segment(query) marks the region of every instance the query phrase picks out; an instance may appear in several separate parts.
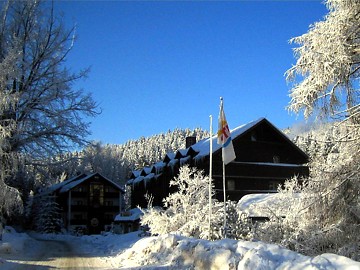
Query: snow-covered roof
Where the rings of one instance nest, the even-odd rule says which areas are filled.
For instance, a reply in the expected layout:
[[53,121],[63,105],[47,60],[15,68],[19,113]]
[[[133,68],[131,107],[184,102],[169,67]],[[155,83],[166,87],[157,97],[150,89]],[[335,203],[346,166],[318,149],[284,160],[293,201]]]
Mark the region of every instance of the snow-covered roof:
[[[193,145],[191,147],[195,152],[199,152],[198,156],[197,154],[195,158],[196,159],[200,159],[210,154],[210,143],[212,140],[213,152],[214,153],[221,149],[221,144],[220,146],[217,142],[217,134],[216,134],[210,138],[208,138],[204,139]],[[265,119],[266,118],[259,118],[259,119],[240,126],[232,130],[231,131],[231,136],[232,140],[241,135],[253,127],[257,124]]]
[[137,170],[133,170],[132,173],[131,178],[133,178],[133,179],[139,176],[140,176],[141,172],[142,171]]
[[[213,154],[220,150],[222,146],[217,143],[217,134],[214,134],[211,138],[207,138],[200,141],[186,149],[180,149],[173,153],[167,153],[162,161],[154,164],[151,168],[151,173],[159,174],[165,165],[173,169],[175,166],[179,165],[181,166],[189,161],[193,156],[195,164],[207,157],[210,153],[210,141],[212,144]],[[256,126],[256,125],[265,120],[268,122],[264,117],[258,119],[237,127],[231,130],[231,136],[232,140],[233,140],[242,135]],[[150,173],[148,167],[145,167],[142,171],[141,175],[145,176]],[[138,177],[133,181],[129,180],[127,183],[129,184],[141,181]],[[286,166],[286,164],[282,163],[276,165],[280,166]],[[273,163],[269,164],[269,166],[277,166]],[[288,164],[288,166],[297,166],[294,164]],[[263,162],[261,165],[265,165]]]
[[[195,161],[200,160],[206,156],[210,154],[210,142],[212,139],[213,149],[213,153],[221,149],[221,145],[217,144],[217,135],[215,134],[214,136],[202,140],[186,149],[180,149],[173,153],[167,153],[162,161],[154,164],[151,168],[145,166],[141,171],[141,175],[145,176],[151,173],[159,174],[166,165],[172,168],[178,164],[182,165],[189,161],[191,153],[195,153]],[[265,119],[266,118],[259,118],[259,119],[238,127],[230,131],[232,139],[234,139]],[[127,184],[133,184],[145,180],[137,175],[137,171],[132,171],[132,178],[135,178],[127,181]]]
[[166,162],[166,160],[171,160],[175,158],[175,154],[177,153],[167,153],[164,158],[163,161]]
[[289,210],[289,206],[292,200],[298,199],[300,196],[300,194],[294,194],[293,198],[286,197],[279,193],[265,193],[261,194],[257,193],[258,194],[249,194],[242,197],[239,201],[237,205],[238,209],[247,214],[251,217],[269,217],[273,214],[279,215],[284,217]]
[[158,174],[163,171],[163,170],[166,165],[166,163],[162,161],[155,163],[152,167],[151,173],[152,172],[156,174]]
[[138,176],[138,177],[134,179],[132,183],[134,183],[132,184],[138,183],[144,180],[144,176]]
[[177,151],[175,155],[176,158],[179,158],[186,157],[188,153],[188,149],[181,149],[177,150]]
[[64,186],[76,180],[81,178],[86,177],[86,174],[81,174],[65,180],[62,182],[60,182],[49,187],[40,194],[42,195],[46,195],[54,192],[60,189]]
[[141,175],[145,176],[146,175],[150,173],[151,171],[151,167],[150,167],[146,166],[148,167],[144,167],[141,172]]
[[134,182],[136,178],[135,179],[131,179],[126,182],[126,185],[134,184],[132,183]]
[[124,214],[125,213],[119,214],[115,217],[114,221],[135,221],[139,219],[143,214],[143,212],[138,208],[134,208],[127,211],[129,212],[128,215],[124,215]]
[[94,173],[89,175],[83,174],[79,176],[74,177],[52,186],[40,195],[45,195],[54,192],[59,191],[59,193],[62,193],[67,192],[90,178],[96,175],[98,175],[110,183],[116,188],[124,192],[124,191],[121,186],[117,184],[111,180],[103,176],[98,173]]
[[61,193],[67,192],[72,189],[78,185],[82,183],[94,175],[89,175],[87,176],[86,176],[75,181],[73,181],[63,186],[59,191]]

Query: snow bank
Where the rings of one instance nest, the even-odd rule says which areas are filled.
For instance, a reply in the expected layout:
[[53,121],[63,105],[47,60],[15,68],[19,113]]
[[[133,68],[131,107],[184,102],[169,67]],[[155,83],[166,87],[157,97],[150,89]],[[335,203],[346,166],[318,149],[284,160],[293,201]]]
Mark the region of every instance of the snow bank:
[[86,245],[82,245],[84,251],[89,252],[100,255],[112,256],[116,255],[124,250],[128,248],[140,239],[140,231],[135,231],[137,232],[133,232],[125,234],[115,234],[109,233],[101,235],[91,235],[85,236],[87,235],[81,237],[81,241],[88,243],[87,247],[90,249],[86,250]]
[[[304,256],[276,245],[259,242],[238,241],[229,239],[215,241],[211,241],[189,238],[174,234],[151,237],[139,238],[139,231],[127,234],[119,235],[109,234],[77,237],[68,235],[33,235],[39,238],[66,241],[83,254],[87,254],[91,257],[100,257],[111,264],[116,269],[149,269],[238,269],[245,270],[262,269],[266,270],[270,269],[313,270],[318,269],[335,270],[339,269],[346,270],[360,270],[360,263],[349,259],[345,257],[332,254],[324,254],[314,257]],[[7,227],[0,245],[6,244],[11,248],[10,252],[18,254],[17,258],[22,260],[25,255],[29,260],[35,251],[39,243],[24,233],[17,233],[11,228]],[[0,269],[13,269],[12,261],[7,262],[6,259],[9,254],[4,254],[0,252]]]
[[11,227],[5,227],[5,228],[2,241],[0,241],[0,257],[2,253],[3,254],[7,254],[22,253],[24,249],[26,241],[28,241],[30,238],[27,234],[23,233],[18,233]]
[[276,245],[259,242],[238,241],[228,239],[217,241],[210,241],[197,239],[187,238],[177,235],[170,234],[157,237],[151,237],[145,238],[135,243],[132,248],[128,249],[119,256],[118,259],[122,268],[146,266],[150,269],[162,268],[169,269],[241,269],[245,270],[262,269],[297,269],[301,270],[328,269],[333,270],[337,269],[360,270],[360,263],[351,260],[345,257],[332,254],[325,254],[315,257],[304,256]]
[[[0,240],[0,268],[5,270],[9,269],[13,269],[12,263],[8,262],[7,259],[10,255],[11,257],[18,256],[22,256],[25,252],[26,246],[31,242],[31,251],[35,253],[39,247],[26,233],[18,233],[11,227],[6,226],[4,232],[3,237],[1,242]],[[30,256],[33,254],[26,254]]]

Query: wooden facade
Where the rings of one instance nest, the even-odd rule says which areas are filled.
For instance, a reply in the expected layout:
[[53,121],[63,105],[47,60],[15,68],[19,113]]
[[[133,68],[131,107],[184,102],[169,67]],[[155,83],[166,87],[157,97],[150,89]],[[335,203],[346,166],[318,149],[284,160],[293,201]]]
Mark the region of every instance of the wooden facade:
[[61,214],[65,228],[69,231],[81,231],[87,234],[97,234],[102,231],[109,230],[114,220],[115,216],[121,212],[123,207],[123,198],[124,190],[117,184],[98,173],[87,175],[83,174],[64,181],[51,187],[42,194],[45,195],[49,194],[54,195],[61,210]]
[[[246,194],[261,193],[271,193],[276,192],[278,186],[283,184],[285,180],[295,176],[308,176],[309,172],[307,165],[308,156],[300,149],[284,134],[266,119],[262,118],[232,130],[231,135],[237,159],[226,165],[226,193],[228,199],[237,201]],[[213,178],[217,199],[223,200],[222,179],[222,155],[221,146],[217,144],[215,136],[203,140],[188,147],[166,155],[163,160],[140,171],[133,172],[127,184],[131,186],[132,193],[131,198],[133,207],[139,206],[147,208],[146,194],[153,195],[153,206],[162,206],[162,199],[175,190],[169,188],[169,183],[172,178],[177,175],[181,166],[185,164],[199,168],[209,174],[210,140],[213,140]]]

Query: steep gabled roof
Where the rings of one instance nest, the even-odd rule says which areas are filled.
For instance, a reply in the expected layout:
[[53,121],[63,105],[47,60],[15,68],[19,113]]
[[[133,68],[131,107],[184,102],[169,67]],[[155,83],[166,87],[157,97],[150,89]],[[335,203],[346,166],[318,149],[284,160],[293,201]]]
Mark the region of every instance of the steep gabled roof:
[[265,118],[261,118],[259,122],[251,126],[247,131],[247,132],[251,132],[251,130],[255,129],[258,125],[263,124],[265,124],[272,128],[275,133],[284,140],[290,145],[291,145],[293,149],[303,156],[306,161],[308,161],[308,155],[303,151],[290,139],[280,130],[276,127],[269,121]]
[[95,176],[99,176],[100,177],[111,184],[113,187],[121,191],[121,192],[125,192],[122,187],[111,180],[105,177],[98,173],[94,173],[90,175],[89,175],[67,184],[61,187],[61,188],[59,191],[59,193],[64,193],[69,191],[77,186],[82,183],[91,178]]
[[[248,123],[231,130],[231,137],[233,141],[241,137],[245,134],[247,134],[256,128],[260,125],[267,125],[277,134],[290,145],[291,145],[294,150],[304,157],[304,160],[308,160],[308,156],[294,143],[281,131],[272,124],[265,118],[259,118],[259,119]],[[210,138],[205,139],[190,147],[192,147],[194,151],[199,152],[199,154],[195,156],[195,160],[201,159],[210,154],[210,142],[212,139],[213,149],[213,154],[214,154],[221,150],[221,146],[217,142],[217,134]]]
[[[200,153],[194,157],[196,158],[194,159],[200,159],[210,154],[210,143],[212,140],[213,154],[220,150],[221,150],[221,146],[217,142],[217,134],[216,134],[210,138],[208,138],[204,139],[193,145],[190,147],[195,151]],[[231,136],[232,140],[243,134],[266,119],[264,118],[260,118],[260,119],[250,122],[244,125],[242,125],[232,130],[231,131]]]
[[122,187],[111,180],[105,177],[98,173],[94,173],[89,175],[83,174],[73,177],[60,183],[58,183],[50,187],[39,195],[43,196],[41,195],[46,195],[52,193],[63,193],[67,192],[87,180],[97,175],[103,179],[108,182],[115,188],[121,191],[121,192],[125,192]]
[[87,176],[84,172],[83,174],[78,175],[63,181],[64,182],[60,182],[49,187],[41,193],[41,195],[45,195],[59,191],[62,187],[71,183],[78,180],[79,179],[81,179]]

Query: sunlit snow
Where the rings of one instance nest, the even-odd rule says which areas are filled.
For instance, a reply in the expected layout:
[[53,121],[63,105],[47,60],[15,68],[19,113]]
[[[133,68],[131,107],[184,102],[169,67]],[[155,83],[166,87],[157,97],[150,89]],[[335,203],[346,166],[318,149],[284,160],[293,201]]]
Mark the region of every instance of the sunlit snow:
[[[349,259],[345,257],[332,254],[324,254],[314,257],[304,256],[276,245],[259,242],[239,241],[227,239],[216,241],[211,241],[189,238],[173,234],[139,238],[140,231],[127,234],[119,235],[109,233],[102,235],[81,236],[59,235],[34,235],[42,238],[65,241],[90,256],[99,257],[105,263],[101,265],[96,265],[97,269],[110,269],[104,265],[112,265],[112,269],[143,269],[144,265],[148,269],[258,269],[342,269],[355,270],[360,269],[360,263]],[[19,260],[25,253],[29,253],[26,246],[36,250],[38,243],[26,233],[17,233],[11,228],[7,226],[2,243],[0,240],[0,270],[14,269],[14,262],[4,258],[12,257]],[[30,241],[31,245],[24,245]]]

